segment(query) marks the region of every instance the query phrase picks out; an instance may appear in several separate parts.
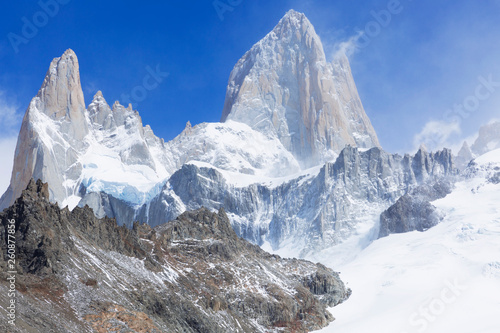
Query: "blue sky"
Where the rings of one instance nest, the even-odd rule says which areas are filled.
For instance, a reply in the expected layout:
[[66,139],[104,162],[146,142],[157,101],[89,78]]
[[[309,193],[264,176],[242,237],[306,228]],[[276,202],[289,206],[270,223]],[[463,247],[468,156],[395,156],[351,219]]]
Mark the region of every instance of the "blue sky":
[[[134,100],[145,124],[150,124],[157,135],[168,140],[179,134],[188,120],[194,123],[219,121],[222,110],[227,82],[232,67],[243,54],[274,27],[287,10],[293,8],[306,14],[322,39],[329,59],[340,46],[347,46],[353,72],[363,103],[384,148],[391,152],[412,152],[420,141],[426,141],[433,148],[444,145],[456,146],[461,140],[474,134],[480,125],[500,116],[500,1],[487,0],[481,1],[450,0],[436,1],[387,0],[349,1],[303,1],[219,0],[228,6],[220,16],[211,1],[111,1],[43,0],[2,2],[0,14],[0,150],[10,153],[2,157],[4,168],[8,168],[20,121],[32,97],[36,95],[52,58],[60,56],[67,48],[72,48],[79,58],[83,90],[87,105],[97,90],[101,90],[110,105],[116,100],[126,103],[123,97],[140,87],[149,70],[157,70],[170,74],[144,96]],[[57,13],[43,14],[43,4],[58,2]],[[39,24],[37,31],[22,31],[26,22]],[[379,23],[373,14],[393,10],[389,19],[386,15]],[[14,34],[25,39],[12,42]],[[453,108],[465,104],[468,109]],[[479,90],[481,99],[474,97]]]

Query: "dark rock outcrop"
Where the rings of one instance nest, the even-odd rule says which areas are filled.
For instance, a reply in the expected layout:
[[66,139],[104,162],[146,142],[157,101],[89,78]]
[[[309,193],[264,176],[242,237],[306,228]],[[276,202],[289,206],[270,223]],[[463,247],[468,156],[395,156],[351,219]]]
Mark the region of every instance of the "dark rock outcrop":
[[[149,225],[134,223],[132,229],[117,225],[114,219],[98,219],[90,208],[61,209],[48,201],[48,185],[32,181],[15,203],[1,214],[0,245],[2,252],[0,259],[0,293],[7,294],[8,286],[6,280],[7,264],[7,226],[10,221],[15,220],[16,258],[17,319],[15,327],[7,326],[6,313],[0,309],[0,330],[7,332],[100,332],[116,331],[137,332],[304,332],[322,328],[333,319],[325,307],[337,305],[350,295],[337,274],[322,265],[295,259],[285,259],[267,253],[255,245],[237,237],[224,210],[214,213],[204,208],[184,213],[175,220],[152,229]],[[7,299],[1,299],[0,306],[5,309]]]
[[487,180],[491,183],[496,184],[500,184],[500,172],[497,172],[495,173]]
[[426,201],[415,199],[410,195],[404,195],[393,205],[381,214],[380,219],[380,227],[379,238],[387,236],[393,233],[403,233],[416,230],[420,231],[424,231],[438,224],[441,218],[436,212],[435,207]]
[[430,202],[444,197],[451,192],[453,185],[451,180],[441,179],[433,183],[425,184],[414,188],[411,192],[406,194],[401,197],[390,207],[380,215],[380,227],[378,239],[393,233],[403,233],[413,231],[424,231],[438,224],[443,218],[436,210],[436,209]]

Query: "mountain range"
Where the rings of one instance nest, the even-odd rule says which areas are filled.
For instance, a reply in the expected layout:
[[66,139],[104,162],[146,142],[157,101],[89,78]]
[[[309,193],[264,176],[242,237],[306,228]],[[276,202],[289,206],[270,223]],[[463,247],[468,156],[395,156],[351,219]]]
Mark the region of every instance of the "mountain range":
[[332,62],[327,62],[320,38],[305,15],[291,10],[280,21],[277,26],[238,61],[230,76],[220,123],[189,124],[173,141],[166,142],[156,136],[150,126],[144,126],[139,113],[116,102],[110,107],[101,92],[97,92],[89,106],[84,106],[77,55],[71,49],[52,61],[41,88],[30,104],[23,120],[16,150],[10,186],[0,201],[0,209],[11,205],[32,178],[49,183],[49,198],[61,207],[90,206],[98,217],[109,216],[130,227],[135,220],[155,226],[176,218],[182,212],[203,207],[213,210],[225,209],[237,234],[257,244],[291,256],[304,257],[308,252],[337,244],[355,233],[358,215],[376,217],[412,187],[434,179],[456,173],[449,150],[431,154],[421,149],[415,156],[390,154],[380,148],[376,134],[362,106],[346,56],[341,56]]
[[[38,278],[50,280],[52,284],[42,284],[42,292],[67,295],[50,301],[45,312],[33,311],[26,323],[33,326],[37,316],[52,316],[63,303],[72,309],[63,320],[72,332],[84,327],[114,327],[113,320],[129,311],[125,327],[131,328],[139,317],[151,324],[150,331],[195,331],[218,332],[239,324],[242,332],[274,330],[305,331],[322,328],[332,320],[325,307],[338,305],[347,299],[351,292],[331,269],[302,260],[284,259],[278,256],[318,260],[335,269],[347,265],[372,243],[392,241],[394,234],[427,232],[448,219],[445,213],[434,203],[454,195],[457,186],[478,173],[474,159],[500,147],[499,121],[484,126],[472,146],[465,143],[456,157],[449,149],[429,153],[423,145],[414,155],[384,152],[360,100],[346,55],[340,55],[332,61],[327,61],[321,40],[305,15],[290,9],[273,30],[243,55],[230,73],[220,123],[187,124],[178,136],[167,142],[155,135],[150,125],[144,125],[138,111],[115,102],[110,106],[100,90],[86,107],[77,55],[70,49],[52,61],[40,89],[27,108],[17,142],[10,184],[0,200],[3,220],[18,218],[24,264],[18,271],[31,275],[23,282],[31,291]],[[153,293],[157,292],[182,295],[181,301],[165,306]],[[203,283],[203,273],[225,281],[225,290]],[[481,181],[497,185],[493,167],[488,164],[488,173]],[[136,286],[125,277],[150,280],[151,286]],[[126,292],[118,297],[111,286],[116,282]],[[184,266],[201,266],[199,275]],[[29,212],[45,217],[50,223],[32,217]],[[96,296],[88,297],[89,290],[98,290]],[[262,297],[253,298],[251,294],[258,291]],[[69,248],[70,254],[63,253],[62,246]],[[127,306],[138,301],[144,306]],[[45,317],[46,322],[62,325]],[[192,289],[204,290],[197,295]],[[35,301],[26,298],[25,305]],[[164,318],[177,318],[174,323]]]

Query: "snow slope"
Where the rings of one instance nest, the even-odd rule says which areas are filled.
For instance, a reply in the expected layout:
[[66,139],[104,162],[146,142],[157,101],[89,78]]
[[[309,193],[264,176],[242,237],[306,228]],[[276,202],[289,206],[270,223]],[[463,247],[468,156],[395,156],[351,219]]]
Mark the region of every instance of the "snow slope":
[[[331,310],[336,320],[320,332],[363,332],[404,333],[420,332],[487,333],[500,332],[500,176],[500,148],[475,159],[476,164],[464,172],[465,180],[458,183],[451,194],[432,203],[447,216],[441,223],[425,232],[414,232],[403,234],[395,234],[375,241],[364,249],[358,248],[357,255],[352,261],[334,268],[342,272],[342,278],[353,291],[351,298],[343,304]],[[330,266],[337,260],[324,254],[319,260]],[[342,245],[336,250],[342,254]]]

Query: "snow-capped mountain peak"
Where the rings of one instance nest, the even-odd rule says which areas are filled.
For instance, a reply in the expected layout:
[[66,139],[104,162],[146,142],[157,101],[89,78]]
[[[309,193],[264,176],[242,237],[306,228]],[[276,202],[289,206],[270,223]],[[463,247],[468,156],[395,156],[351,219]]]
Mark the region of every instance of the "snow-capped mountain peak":
[[314,28],[305,15],[294,11],[289,11],[272,31],[252,47],[237,63],[230,75],[221,121],[231,120],[244,123],[269,136],[278,138],[282,143],[301,163],[303,167],[309,167],[333,160],[347,144],[367,148],[379,145],[376,134],[361,104],[346,58],[340,60],[333,64],[326,61],[323,45]]
[[[0,208],[8,207],[21,193],[31,178],[40,179],[50,183],[50,201],[72,208],[85,196],[91,193],[105,193],[131,206],[140,206],[158,194],[166,179],[184,164],[193,161],[207,163],[222,170],[260,176],[274,176],[297,172],[300,168],[293,156],[283,147],[280,141],[253,130],[248,126],[240,123],[212,124],[200,124],[194,127],[188,122],[185,129],[177,138],[167,143],[155,136],[151,128],[144,125],[138,112],[117,102],[110,106],[100,90],[95,94],[91,103],[85,108],[77,58],[73,51],[69,50],[52,61],[41,88],[30,104],[24,118],[18,140],[10,186],[0,200]],[[99,213],[101,202],[87,202]]]
[[312,52],[318,61],[325,61],[325,55],[323,50],[321,41],[314,28],[314,27],[305,15],[294,10],[290,10],[285,15],[271,32],[259,43],[264,44],[269,43],[269,39],[276,39],[281,41],[283,45],[287,44],[293,47],[298,46],[311,52]]

